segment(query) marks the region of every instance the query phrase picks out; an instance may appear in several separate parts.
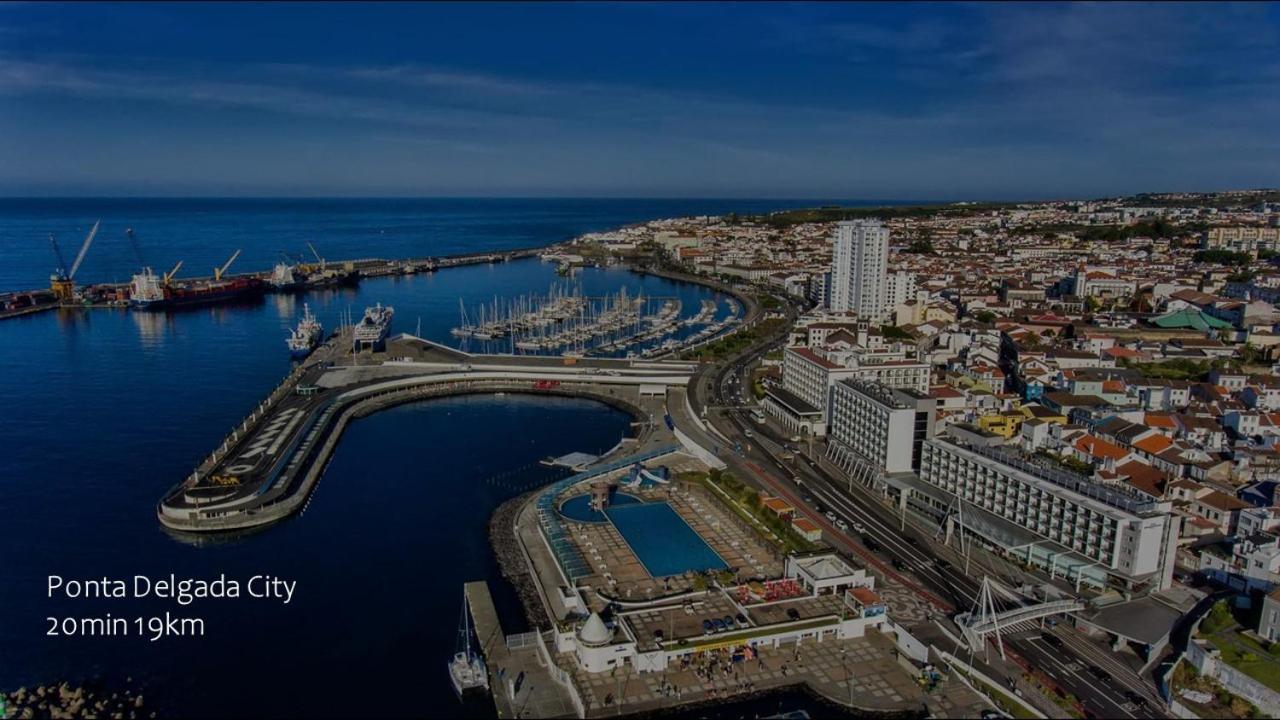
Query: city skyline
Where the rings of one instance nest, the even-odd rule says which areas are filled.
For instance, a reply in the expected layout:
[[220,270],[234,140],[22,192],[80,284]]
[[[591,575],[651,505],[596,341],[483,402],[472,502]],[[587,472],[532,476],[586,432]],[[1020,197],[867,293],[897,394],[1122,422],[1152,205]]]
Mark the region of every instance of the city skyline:
[[1280,73],[1275,5],[745,5],[506,5],[501,9],[460,5],[117,5],[75,6],[18,3],[0,7],[0,195],[510,196],[860,198],[878,200],[1042,199],[1274,186],[1276,94]]

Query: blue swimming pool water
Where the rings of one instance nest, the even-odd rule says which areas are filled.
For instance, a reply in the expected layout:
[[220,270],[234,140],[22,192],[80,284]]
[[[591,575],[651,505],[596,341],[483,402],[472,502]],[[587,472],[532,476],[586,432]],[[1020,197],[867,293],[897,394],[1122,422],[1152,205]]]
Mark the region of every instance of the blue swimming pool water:
[[681,574],[687,571],[718,570],[728,567],[718,554],[665,502],[653,502],[608,508],[605,513],[652,577],[662,577]]
[[[590,494],[584,494],[566,500],[560,507],[560,512],[565,518],[579,522],[602,523],[607,520],[605,513],[590,509]],[[624,493],[614,492],[609,503],[613,507],[635,504],[641,502],[639,498]]]

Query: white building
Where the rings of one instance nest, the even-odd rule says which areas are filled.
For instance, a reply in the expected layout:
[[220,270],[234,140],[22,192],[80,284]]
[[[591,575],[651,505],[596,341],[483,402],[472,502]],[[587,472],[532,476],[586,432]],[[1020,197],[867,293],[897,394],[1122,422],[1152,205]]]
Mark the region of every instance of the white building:
[[831,289],[831,309],[836,312],[854,311],[862,318],[879,321],[887,312],[887,287],[886,274],[890,230],[877,220],[842,221],[837,225],[834,242]]
[[828,353],[819,348],[789,347],[784,350],[782,368],[782,383],[769,389],[762,404],[766,412],[778,419],[781,424],[793,432],[826,435],[832,387],[842,379],[852,378],[879,383],[888,387],[910,390],[923,394],[928,391],[931,369],[928,364],[906,359],[902,352],[868,350],[863,348]]
[[881,472],[895,473],[908,472],[918,468],[922,441],[933,437],[935,400],[914,391],[889,388],[881,384],[855,379],[846,379],[834,385],[829,424],[830,442],[857,454],[859,459],[870,463]]
[[[1087,477],[1037,463],[997,448],[969,447],[951,439],[936,438],[923,443],[919,480],[923,485],[905,488],[919,492],[902,494],[899,502],[909,502],[935,514],[945,513],[960,499],[963,529],[1013,557],[1079,584],[1149,590],[1165,589],[1171,585],[1179,526],[1168,502],[1155,501],[1120,486],[1105,486]],[[948,523],[953,531],[957,518],[949,513]]]
[[814,350],[806,347],[789,347],[784,350],[781,387],[770,387],[763,403],[764,409],[791,431],[821,436],[826,434],[826,418],[831,386],[840,379],[855,376],[857,369],[844,367],[828,359]]
[[886,300],[885,307],[886,311],[892,310],[910,301],[917,300],[917,283],[915,274],[904,270],[899,270],[886,276]]

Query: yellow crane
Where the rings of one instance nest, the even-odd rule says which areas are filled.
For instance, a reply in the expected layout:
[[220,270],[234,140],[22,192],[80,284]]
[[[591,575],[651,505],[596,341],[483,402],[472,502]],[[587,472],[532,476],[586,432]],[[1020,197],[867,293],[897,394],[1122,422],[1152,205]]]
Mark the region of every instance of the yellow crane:
[[95,222],[85,239],[73,263],[68,270],[54,235],[50,232],[49,239],[59,263],[58,271],[50,277],[51,282],[50,289],[59,300],[68,301],[73,299],[74,291],[74,277],[82,263],[89,247],[97,233],[100,225],[100,220]]
[[221,268],[214,268],[214,280],[220,280],[226,271],[238,257],[241,253],[241,249],[237,249]]

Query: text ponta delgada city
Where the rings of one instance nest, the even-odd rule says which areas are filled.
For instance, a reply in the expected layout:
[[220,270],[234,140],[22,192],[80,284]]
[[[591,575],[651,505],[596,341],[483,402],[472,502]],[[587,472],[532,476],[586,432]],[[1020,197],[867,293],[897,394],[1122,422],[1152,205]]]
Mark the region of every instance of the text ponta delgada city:
[[66,579],[58,575],[49,575],[48,580],[48,597],[85,598],[152,598],[171,599],[182,605],[188,605],[197,600],[245,597],[278,601],[282,604],[290,604],[298,582],[269,575],[255,575],[241,581],[221,575],[214,579],[190,578],[179,578],[175,575],[160,577],[136,575],[129,579],[121,579],[106,577],[91,579]]

